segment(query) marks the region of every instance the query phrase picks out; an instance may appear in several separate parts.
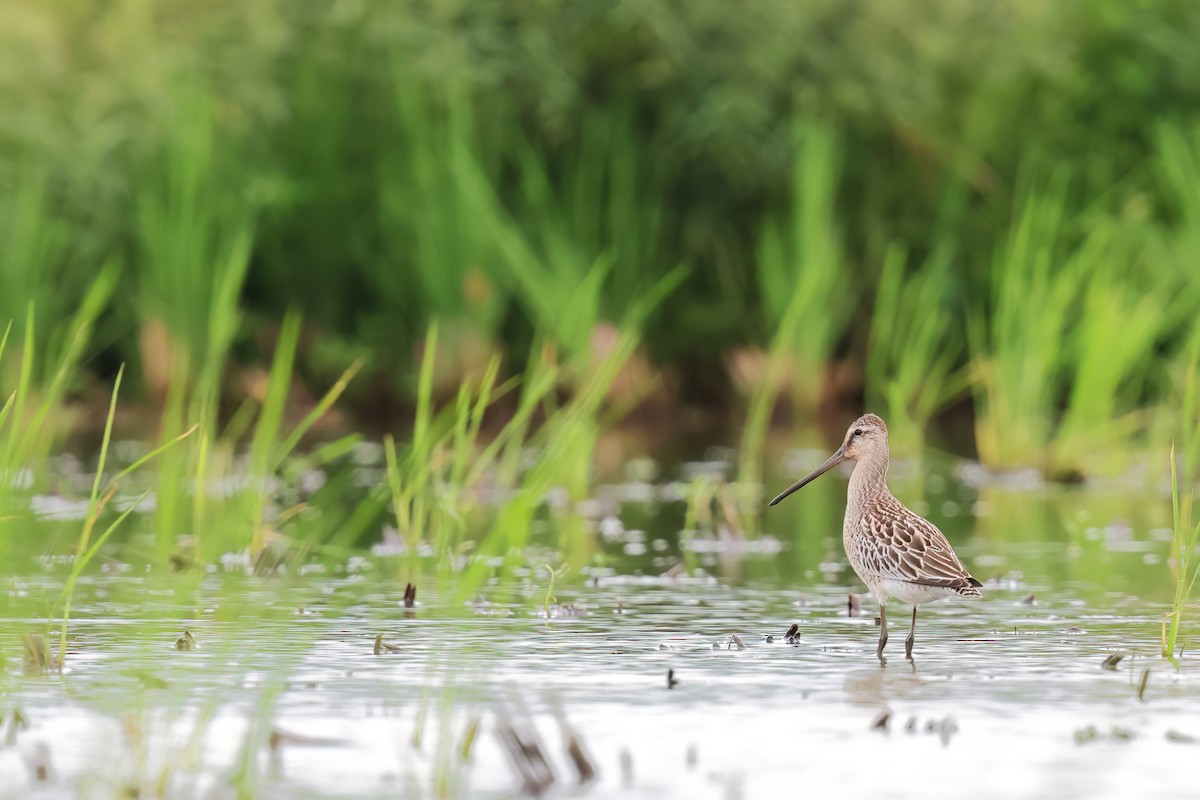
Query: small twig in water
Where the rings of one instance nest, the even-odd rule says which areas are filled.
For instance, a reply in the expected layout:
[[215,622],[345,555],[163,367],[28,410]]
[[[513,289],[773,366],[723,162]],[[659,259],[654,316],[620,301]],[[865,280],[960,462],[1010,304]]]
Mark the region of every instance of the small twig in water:
[[678,684],[678,680],[675,678],[674,669],[668,669],[667,676],[667,689],[674,689]]
[[1144,694],[1147,687],[1148,681],[1150,674],[1150,670],[1148,669],[1144,669],[1139,683],[1137,694],[1139,701],[1145,702]]

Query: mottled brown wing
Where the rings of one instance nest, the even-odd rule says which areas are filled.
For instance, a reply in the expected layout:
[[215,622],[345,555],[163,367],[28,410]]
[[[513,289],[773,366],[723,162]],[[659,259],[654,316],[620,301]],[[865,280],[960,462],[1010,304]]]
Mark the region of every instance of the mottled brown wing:
[[860,543],[863,566],[871,573],[882,577],[924,585],[958,589],[981,585],[961,564],[944,535],[936,527],[896,502],[887,506],[876,506],[861,518],[859,534],[864,538]]

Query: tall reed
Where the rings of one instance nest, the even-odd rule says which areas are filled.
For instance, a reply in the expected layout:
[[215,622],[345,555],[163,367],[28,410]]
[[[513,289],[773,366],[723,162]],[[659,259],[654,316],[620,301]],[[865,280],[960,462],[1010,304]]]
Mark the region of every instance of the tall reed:
[[[1191,598],[1197,576],[1200,572],[1200,563],[1194,563],[1196,547],[1200,540],[1200,520],[1193,521],[1197,480],[1200,475],[1200,329],[1191,338],[1182,358],[1184,366],[1176,392],[1177,419],[1180,436],[1171,444],[1170,465],[1172,500],[1172,524],[1173,534],[1169,564],[1174,593],[1171,612],[1164,617],[1162,628],[1162,655],[1174,662],[1184,611]],[[1183,469],[1179,468],[1177,455],[1182,455]]]
[[482,123],[476,119],[475,97],[462,81],[435,89],[412,75],[409,64],[393,68],[391,113],[396,132],[390,147],[383,153],[377,177],[381,234],[385,245],[384,258],[372,263],[366,273],[389,306],[402,311],[398,318],[411,329],[404,333],[412,341],[429,322],[439,320],[445,337],[474,337],[442,352],[444,358],[473,347],[486,350],[493,346],[508,302],[509,287],[495,275],[493,225],[478,215],[496,209],[473,194],[492,191],[500,165],[495,145],[481,136]]
[[[7,358],[0,362],[0,369],[7,369],[15,361],[17,378],[4,401],[3,421],[8,422],[0,446],[0,517],[4,517],[3,508],[12,506],[10,495],[18,492],[28,496],[44,482],[43,463],[65,440],[72,429],[70,416],[65,407],[66,396],[76,385],[81,363],[86,355],[96,322],[117,285],[118,272],[114,264],[105,264],[86,291],[75,313],[57,322],[55,337],[61,337],[63,345],[48,358],[38,352],[37,309],[30,303],[24,316],[23,337],[11,342],[7,336],[15,329],[10,322],[6,329]],[[49,371],[44,378],[39,376],[39,363]],[[26,475],[29,480],[18,480],[19,475]]]
[[1076,301],[1076,292],[1086,260],[1064,261],[1064,246],[1060,239],[1067,219],[1067,182],[1060,174],[1044,187],[1030,186],[1023,195],[1011,233],[991,260],[989,309],[980,302],[968,309],[968,334],[976,408],[976,443],[981,460],[992,467],[1012,467],[1041,463],[1053,429],[1063,339]]
[[794,132],[795,151],[790,206],[785,213],[767,223],[760,232],[756,254],[758,282],[771,337],[764,373],[751,395],[742,439],[738,481],[751,486],[761,483],[763,445],[777,400],[787,386],[793,406],[802,412],[810,412],[816,402],[827,364],[856,304],[842,256],[841,234],[835,214],[840,168],[840,151],[835,131],[823,126],[796,124]]
[[965,351],[958,308],[954,301],[958,288],[954,275],[955,249],[946,241],[914,270],[909,270],[906,250],[896,243],[887,250],[875,298],[866,367],[867,395],[872,405],[886,411],[893,450],[919,452],[924,443],[931,418],[968,388],[969,382],[961,361]]
[[1194,469],[1188,472],[1188,492],[1181,497],[1180,478],[1177,467],[1175,446],[1171,447],[1170,460],[1172,491],[1172,521],[1173,527],[1172,550],[1174,593],[1171,612],[1165,615],[1162,625],[1162,656],[1178,666],[1176,651],[1184,611],[1190,601],[1197,578],[1200,573],[1200,564],[1192,566],[1197,544],[1200,540],[1200,519],[1192,524],[1192,510],[1194,506]]

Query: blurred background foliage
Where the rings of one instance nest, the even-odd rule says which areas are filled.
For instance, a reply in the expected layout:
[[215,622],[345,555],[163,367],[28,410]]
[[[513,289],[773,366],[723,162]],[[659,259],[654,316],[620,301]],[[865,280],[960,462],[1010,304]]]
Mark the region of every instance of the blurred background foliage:
[[[955,410],[961,445],[994,466],[1044,465],[1067,474],[1093,464],[1098,448],[1163,442],[1176,425],[1200,296],[1200,6],[1186,0],[962,1],[755,0],[735,7],[718,0],[551,0],[547,2],[300,0],[181,2],[175,0],[3,0],[0,15],[0,308],[47,384],[70,346],[86,299],[100,305],[70,391],[103,397],[119,363],[130,364],[124,398],[161,402],[181,382],[229,407],[257,390],[289,309],[302,315],[295,383],[315,398],[361,355],[366,366],[341,403],[363,421],[393,427],[413,405],[427,327],[439,323],[434,391],[446,399],[500,356],[503,375],[525,371],[530,351],[562,365],[567,394],[623,330],[638,329],[641,344],[611,388],[618,408],[703,424],[747,406],[752,428],[781,417],[844,416],[868,405],[886,415],[900,443],[919,449],[933,418]],[[9,358],[0,381],[11,392],[19,362]]]

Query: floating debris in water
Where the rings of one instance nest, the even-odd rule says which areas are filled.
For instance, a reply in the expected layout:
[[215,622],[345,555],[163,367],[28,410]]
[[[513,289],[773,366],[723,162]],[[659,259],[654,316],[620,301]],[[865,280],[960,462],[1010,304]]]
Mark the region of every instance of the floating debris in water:
[[594,765],[590,757],[585,750],[579,736],[572,730],[567,737],[567,754],[576,770],[580,785],[588,784],[596,779],[597,773]]
[[879,712],[871,723],[870,728],[874,730],[880,730],[887,731],[889,722],[892,714],[889,709],[884,709]]
[[546,606],[540,606],[537,611],[538,616],[545,619],[570,618],[576,618],[588,616],[587,610],[581,607],[571,603]]
[[56,672],[61,670],[61,659],[55,656],[50,650],[50,646],[43,634],[26,634],[22,638],[25,674],[32,676],[43,675],[49,672]]
[[520,780],[525,793],[532,796],[539,796],[555,783],[555,776],[546,757],[535,726],[527,720],[523,708],[518,707],[519,719],[510,714],[505,706],[501,706],[496,713],[498,717],[495,732]]
[[[269,528],[266,531],[268,539],[266,543],[253,558],[250,570],[254,576],[268,576],[286,573],[289,566],[297,566],[306,553],[303,546],[294,547]],[[372,566],[364,559],[360,559],[365,565]]]
[[513,616],[514,612],[511,608],[500,607],[495,605],[482,596],[478,596],[471,604],[475,614],[480,616],[501,617]]
[[1126,654],[1118,652],[1119,653],[1114,653],[1105,658],[1101,665],[1103,669],[1115,671],[1118,663],[1124,659],[1125,655]]
[[668,669],[667,674],[667,689],[674,689],[678,684],[680,682],[676,679],[675,674],[673,669]]
[[676,564],[662,574],[662,577],[669,578],[677,578],[686,576],[688,571],[686,566],[682,562]]
[[321,747],[335,747],[348,746],[350,742],[344,739],[325,737],[316,737],[293,733],[277,728],[272,728],[269,739],[269,747],[273,752],[277,752],[284,746]]
[[176,572],[183,572],[188,571],[194,568],[198,565],[190,552],[179,551],[171,554],[168,562],[172,570]]
[[905,731],[908,733],[916,733],[918,725],[918,720],[915,715],[910,717],[905,726]]
[[416,601],[416,585],[410,582],[406,584],[402,603],[405,608],[411,608],[415,607]]
[[15,708],[9,718],[7,729],[4,741],[5,746],[10,747],[15,744],[18,732],[28,729],[30,724],[23,711],[19,708]]
[[1183,744],[1196,744],[1198,740],[1196,736],[1176,731],[1172,729],[1166,732],[1165,737],[1168,742]]
[[596,779],[597,771],[592,758],[579,735],[566,719],[566,715],[557,697],[551,697],[552,709],[566,744],[566,749],[568,757],[575,769],[581,786],[590,783]]
[[740,637],[736,634],[732,634],[727,647],[729,649],[735,649],[739,651],[746,649],[745,645]]
[[858,595],[852,593],[848,595],[847,608],[847,617],[855,617],[860,616],[862,612],[860,599]]
[[463,740],[459,752],[460,759],[463,761],[469,761],[471,757],[480,725],[480,718],[474,715],[468,723],[463,735]]
[[180,637],[176,641],[174,646],[177,651],[190,651],[198,648],[198,644],[189,629],[185,629]]
[[140,681],[143,687],[147,689],[164,689],[169,688],[169,683],[165,680],[147,670],[141,669],[126,670],[122,674]]
[[1076,744],[1085,744],[1103,738],[1107,738],[1113,741],[1126,742],[1131,741],[1136,738],[1136,733],[1131,729],[1120,726],[1113,726],[1107,736],[1103,735],[1093,724],[1074,732],[1074,737]]
[[799,623],[793,623],[786,632],[784,640],[786,644],[799,644],[801,637]]
[[41,783],[49,782],[53,777],[53,770],[51,764],[49,746],[44,742],[38,741],[33,744],[32,748],[23,755],[24,762],[34,782]]
[[1140,680],[1137,692],[1138,701],[1145,702],[1144,694],[1147,687],[1150,674],[1150,670],[1148,669],[1144,669]]
[[1020,602],[1021,604],[1026,605],[1037,605],[1037,599],[1035,594],[1031,592],[1023,597]]
[[382,638],[382,634],[377,634],[376,639],[375,637],[373,651],[376,656],[383,654],[384,652],[395,653],[403,651],[401,647],[383,642]]
[[958,731],[958,727],[955,721],[952,717],[948,716],[940,720],[929,722],[926,728],[927,732],[937,733],[944,748],[948,745],[952,735]]
[[1068,635],[1079,635],[1086,634],[1086,630],[1078,627],[1073,626],[1062,630],[1061,632]]

